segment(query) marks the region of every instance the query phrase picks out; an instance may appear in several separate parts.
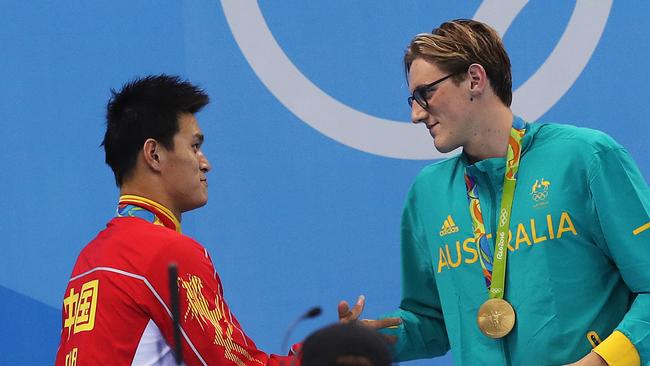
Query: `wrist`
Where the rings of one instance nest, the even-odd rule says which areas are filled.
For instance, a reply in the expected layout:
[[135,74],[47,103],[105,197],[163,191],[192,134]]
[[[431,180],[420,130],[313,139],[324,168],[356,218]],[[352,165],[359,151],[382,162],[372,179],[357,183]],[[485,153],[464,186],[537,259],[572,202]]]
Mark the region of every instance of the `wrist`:
[[591,362],[590,361],[589,365],[592,365],[597,366],[595,365],[604,366],[608,366],[608,363],[597,353],[592,350],[589,354],[588,356]]

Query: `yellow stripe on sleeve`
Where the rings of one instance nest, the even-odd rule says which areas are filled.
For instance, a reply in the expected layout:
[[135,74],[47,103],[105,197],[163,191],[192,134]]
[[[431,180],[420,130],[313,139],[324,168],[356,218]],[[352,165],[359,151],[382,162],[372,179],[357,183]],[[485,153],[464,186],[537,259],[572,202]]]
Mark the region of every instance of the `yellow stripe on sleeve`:
[[629,339],[624,334],[616,330],[593,350],[595,352],[599,355],[611,366],[640,366],[640,357],[638,351]]

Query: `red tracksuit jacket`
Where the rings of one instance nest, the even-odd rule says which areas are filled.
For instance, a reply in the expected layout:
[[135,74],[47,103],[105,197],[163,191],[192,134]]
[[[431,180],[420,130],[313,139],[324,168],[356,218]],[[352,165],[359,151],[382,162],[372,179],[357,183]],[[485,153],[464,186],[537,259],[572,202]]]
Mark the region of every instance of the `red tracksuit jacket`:
[[[292,357],[268,355],[257,349],[252,340],[246,336],[224,300],[221,282],[205,248],[194,240],[169,227],[169,216],[164,214],[165,208],[145,199],[141,202],[132,196],[131,208],[147,207],[144,212],[152,213],[156,224],[138,217],[117,217],[111,220],[103,231],[82,250],[75,265],[64,297],[62,313],[63,323],[60,343],[55,366],[90,365],[175,365],[170,347],[173,337],[173,326],[169,296],[168,267],[169,262],[177,263],[179,292],[183,358],[186,365],[265,365],[290,366],[294,362]],[[121,199],[120,209],[126,205]]]

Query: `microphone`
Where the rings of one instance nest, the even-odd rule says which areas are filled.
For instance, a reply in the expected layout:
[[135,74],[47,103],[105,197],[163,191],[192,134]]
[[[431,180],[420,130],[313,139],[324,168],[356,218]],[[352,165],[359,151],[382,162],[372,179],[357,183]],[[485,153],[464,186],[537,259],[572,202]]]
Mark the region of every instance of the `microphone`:
[[320,306],[316,306],[307,311],[301,318],[308,319],[314,318],[318,316],[322,313],[322,310]]
[[170,263],[168,266],[169,282],[171,309],[173,323],[174,349],[174,354],[176,365],[182,365],[182,351],[180,325],[180,307],[178,283],[177,281],[178,275],[177,267],[176,263]]
[[280,354],[283,354],[283,350],[287,349],[287,344],[291,334],[297,325],[302,321],[306,319],[311,319],[319,316],[322,312],[322,308],[320,306],[316,306],[311,308],[306,312],[297,318],[291,325],[287,330],[281,346]]

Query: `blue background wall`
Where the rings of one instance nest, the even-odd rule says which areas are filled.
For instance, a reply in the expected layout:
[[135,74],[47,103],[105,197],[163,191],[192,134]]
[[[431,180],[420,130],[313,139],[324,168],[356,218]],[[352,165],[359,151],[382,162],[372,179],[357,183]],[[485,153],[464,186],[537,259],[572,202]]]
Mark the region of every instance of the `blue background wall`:
[[[444,20],[462,17],[503,20],[504,41],[512,59],[515,90],[526,84],[539,69],[552,66],[552,77],[532,94],[515,93],[515,111],[521,115],[605,130],[628,148],[648,179],[650,171],[647,86],[650,49],[648,17],[650,2],[644,1],[430,1],[242,1],[160,1],[4,1],[0,15],[0,193],[0,300],[0,364],[52,364],[58,343],[62,295],[77,254],[113,214],[118,193],[100,147],[104,126],[104,109],[110,90],[138,75],[156,73],[178,74],[206,88],[213,101],[198,117],[207,136],[205,151],[212,163],[209,205],[183,217],[184,232],[206,245],[224,282],[227,300],[250,336],[266,351],[279,353],[283,333],[292,320],[314,304],[325,307],[322,317],[300,324],[291,341],[296,341],[318,327],[336,320],[336,303],[343,298],[353,302],[359,294],[367,295],[366,317],[372,318],[397,306],[400,296],[399,247],[399,218],[404,197],[416,173],[437,156],[423,126],[415,126],[432,153],[425,159],[407,159],[366,152],[327,136],[311,127],[312,119],[296,117],[305,109],[327,124],[339,122],[318,100],[308,98],[291,81],[290,72],[272,59],[254,59],[236,40],[234,29],[258,29],[247,16],[259,11],[286,58],[318,89],[371,120],[392,120],[401,129],[408,129],[409,112],[401,59],[406,44],[416,33],[429,31]],[[367,125],[360,134],[339,126],[336,133],[400,152],[399,141],[384,141],[379,123]],[[287,80],[285,92],[294,90],[299,105],[292,107],[254,65],[257,61]],[[559,64],[550,65],[549,56],[565,34],[576,34],[568,48],[577,54],[587,54],[584,67],[575,64],[578,57],[564,53]],[[413,361],[412,365],[450,365],[450,357],[433,361]],[[547,100],[555,84],[564,84],[557,102]],[[244,8],[243,17],[235,22],[237,5]],[[262,34],[248,32],[247,39],[263,39]],[[543,111],[518,106],[531,102]],[[510,20],[504,20],[508,9],[516,9]]]

